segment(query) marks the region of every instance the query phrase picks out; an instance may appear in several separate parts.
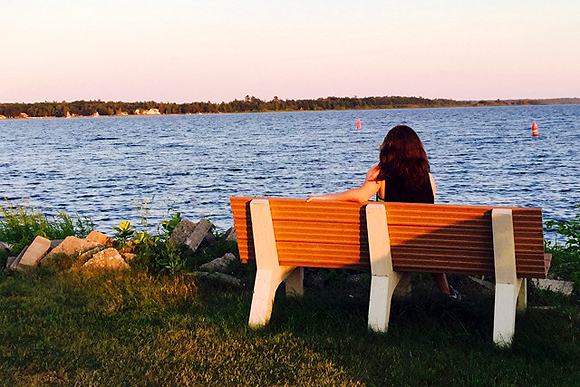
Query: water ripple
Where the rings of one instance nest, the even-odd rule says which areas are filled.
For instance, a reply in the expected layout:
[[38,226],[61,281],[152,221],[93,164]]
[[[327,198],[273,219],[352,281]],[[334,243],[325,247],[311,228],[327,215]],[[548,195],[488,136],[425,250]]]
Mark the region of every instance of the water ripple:
[[[450,203],[525,206],[543,206],[545,219],[570,219],[573,215],[573,205],[580,202],[580,106],[575,105],[509,107],[270,113],[143,117],[105,117],[98,119],[9,120],[0,121],[0,130],[3,140],[0,144],[0,195],[14,201],[24,198],[51,215],[61,210],[88,216],[105,231],[122,219],[128,218],[137,223],[139,201],[153,198],[150,219],[151,225],[177,211],[192,219],[209,215],[222,229],[232,225],[229,199],[231,195],[298,197],[338,191],[354,187],[362,182],[369,167],[377,162],[379,145],[390,127],[404,122],[416,129],[423,140],[438,188],[437,203]],[[533,120],[537,122],[541,135],[533,139],[530,128]],[[363,130],[357,132],[355,125],[360,116]]]

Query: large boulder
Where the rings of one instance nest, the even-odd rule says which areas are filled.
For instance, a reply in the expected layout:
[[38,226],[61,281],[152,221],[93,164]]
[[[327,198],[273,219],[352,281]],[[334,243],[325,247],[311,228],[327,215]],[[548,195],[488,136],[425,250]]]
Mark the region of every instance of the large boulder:
[[114,242],[113,238],[110,237],[100,232],[96,231],[91,231],[93,232],[89,233],[85,240],[91,242],[95,242],[101,245],[109,247],[112,247]]
[[99,243],[82,239],[72,236],[68,236],[56,247],[47,255],[45,259],[49,259],[53,256],[57,254],[65,254],[70,256],[74,256],[82,253],[95,247],[99,246]]
[[170,238],[172,242],[176,247],[180,247],[184,246],[189,235],[194,231],[196,227],[196,223],[185,219],[179,222],[172,232],[171,236]]
[[171,239],[175,246],[182,248],[190,249],[191,251],[195,252],[210,230],[212,226],[211,221],[201,218],[197,224],[187,220],[183,220],[176,226],[171,235]]
[[97,253],[82,266],[83,269],[128,269],[130,266],[123,258],[117,250],[113,248],[108,248]]
[[81,267],[96,254],[106,249],[106,247],[102,245],[98,245],[98,246],[92,248],[80,254],[72,266],[73,269],[78,269]]
[[49,249],[51,244],[50,240],[41,236],[37,236],[26,250],[22,256],[20,260],[16,265],[16,269],[22,269],[31,268],[37,266],[38,264],[45,255]]

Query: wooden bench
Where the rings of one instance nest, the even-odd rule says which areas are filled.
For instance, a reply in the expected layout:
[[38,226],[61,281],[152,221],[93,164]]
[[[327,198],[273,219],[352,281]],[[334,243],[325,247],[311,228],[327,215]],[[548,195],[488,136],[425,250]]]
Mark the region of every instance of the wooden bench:
[[494,275],[496,280],[493,341],[501,345],[510,345],[514,334],[516,310],[526,310],[527,278],[546,278],[551,256],[544,254],[542,215],[540,208],[513,208],[503,207],[398,203],[315,201],[307,203],[304,199],[262,198],[231,197],[231,205],[241,261],[256,260],[257,270],[249,321],[250,326],[265,325],[269,320],[276,290],[281,282],[285,282],[287,294],[303,295],[303,267],[368,269],[372,273],[368,322],[370,328],[377,331],[387,331],[391,299],[397,285],[402,284],[407,272],[434,272],[476,275]]

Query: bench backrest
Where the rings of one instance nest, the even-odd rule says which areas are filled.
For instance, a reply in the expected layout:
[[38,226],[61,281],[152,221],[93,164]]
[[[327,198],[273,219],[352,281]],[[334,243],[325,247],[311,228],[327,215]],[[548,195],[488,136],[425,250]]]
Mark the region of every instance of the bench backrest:
[[[394,270],[455,273],[478,275],[493,275],[495,270],[491,218],[491,209],[496,208],[512,208],[516,259],[517,277],[546,278],[548,265],[544,258],[543,231],[541,208],[523,208],[405,203],[385,203]],[[366,224],[365,203],[318,201],[308,203],[303,199],[267,198],[270,204],[277,251],[280,265],[314,267],[370,269]],[[255,259],[249,203],[253,198],[231,197],[231,204],[241,260],[245,262]]]

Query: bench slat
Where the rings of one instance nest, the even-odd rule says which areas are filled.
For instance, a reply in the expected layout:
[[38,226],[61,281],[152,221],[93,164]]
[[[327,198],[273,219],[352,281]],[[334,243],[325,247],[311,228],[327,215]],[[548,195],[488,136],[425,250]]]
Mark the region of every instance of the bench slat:
[[[394,270],[433,271],[490,275],[494,273],[493,248],[491,225],[491,209],[501,207],[441,205],[413,203],[385,203],[393,256]],[[367,203],[331,202],[306,202],[300,199],[269,198],[280,264],[310,267],[346,267],[369,270],[368,246],[364,208]],[[543,236],[541,208],[512,208],[513,216],[517,271],[519,277],[545,277],[547,269],[543,251]],[[253,198],[233,198],[231,202],[241,258],[243,262],[254,259],[252,233],[249,218],[249,203]]]

